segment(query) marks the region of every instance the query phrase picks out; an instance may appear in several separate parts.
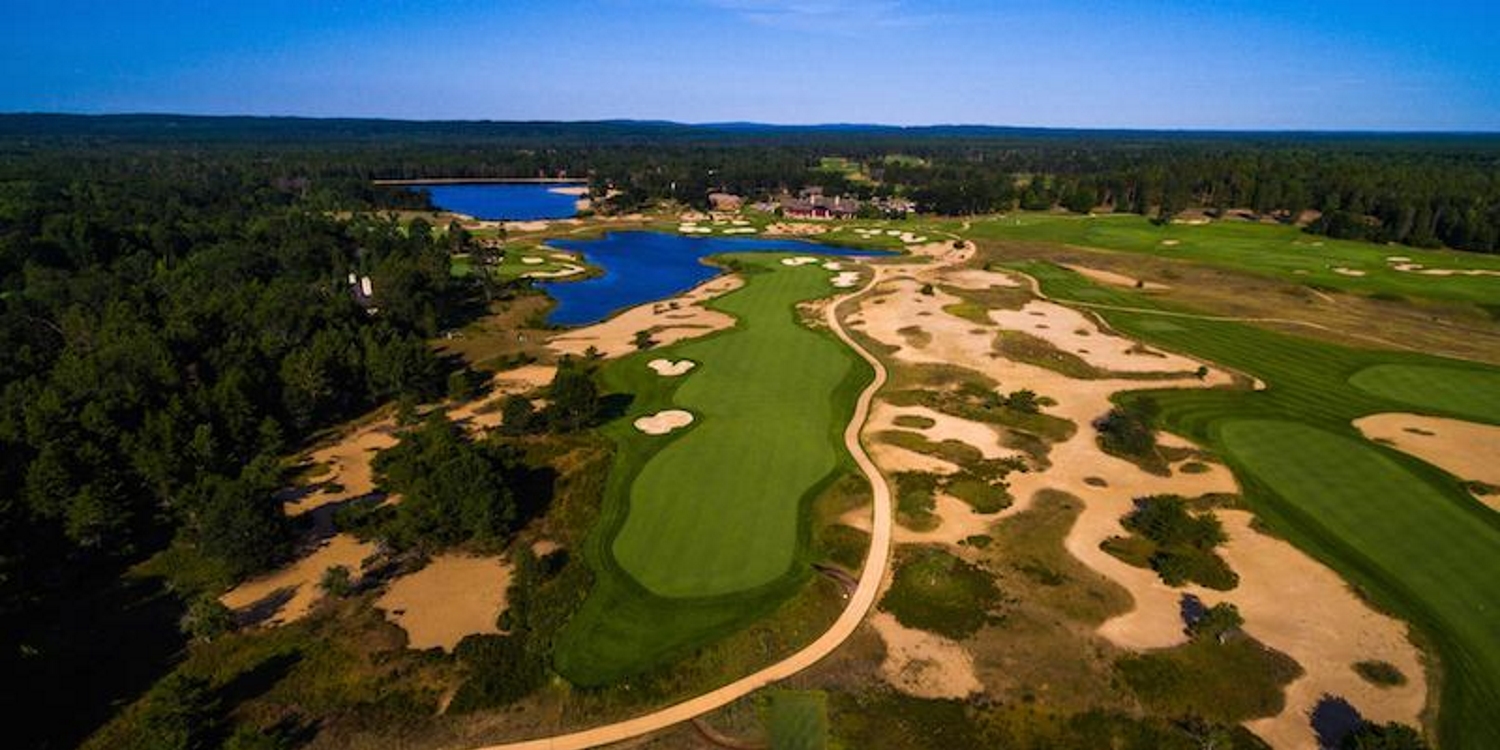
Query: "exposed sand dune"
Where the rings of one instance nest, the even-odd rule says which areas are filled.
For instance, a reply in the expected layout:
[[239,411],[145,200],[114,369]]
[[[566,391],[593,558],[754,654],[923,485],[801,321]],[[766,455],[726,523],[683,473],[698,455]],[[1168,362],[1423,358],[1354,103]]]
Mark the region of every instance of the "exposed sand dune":
[[691,424],[694,420],[692,413],[684,410],[671,409],[658,412],[654,414],[638,418],[633,423],[634,427],[641,432],[650,435],[664,435]]
[[985,690],[976,675],[973,657],[957,642],[926,631],[903,627],[890,612],[874,612],[868,621],[886,644],[886,655],[880,668],[888,682],[901,691],[919,697],[937,699],[962,699]]
[[446,554],[433,558],[427,566],[416,572],[394,580],[374,605],[386,613],[386,617],[407,632],[409,649],[441,648],[450,652],[465,635],[500,632],[496,621],[506,607],[506,596],[512,573],[510,566],[499,558]]
[[1092,280],[1112,285],[1143,289],[1149,291],[1171,289],[1168,285],[1155,282],[1143,281],[1136,278],[1110,271],[1071,264],[1059,264]]
[[[1404,413],[1383,413],[1360,418],[1353,423],[1368,439],[1389,441],[1398,449],[1436,466],[1462,479],[1500,486],[1500,426],[1436,417]],[[1477,498],[1491,507],[1500,510],[1500,495],[1484,495]]]
[[357,577],[362,570],[362,561],[376,552],[375,544],[362,542],[347,534],[337,534],[320,542],[315,550],[283,568],[240,584],[220,597],[220,601],[242,618],[269,625],[290,623],[305,617],[322,595],[319,584],[328,567],[345,566]]
[[591,347],[608,359],[639,351],[634,341],[636,334],[642,330],[651,331],[651,338],[661,346],[732,327],[736,321],[732,316],[703,306],[704,302],[738,288],[745,282],[737,275],[729,274],[714,278],[676,298],[642,305],[626,310],[600,323],[559,333],[548,342],[548,347],[556,353],[581,356]]

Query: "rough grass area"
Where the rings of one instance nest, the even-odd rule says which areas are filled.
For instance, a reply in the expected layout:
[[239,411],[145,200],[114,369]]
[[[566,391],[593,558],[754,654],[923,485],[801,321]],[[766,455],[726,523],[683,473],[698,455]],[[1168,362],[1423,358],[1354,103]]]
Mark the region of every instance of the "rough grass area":
[[[1419,410],[1457,418],[1496,423],[1491,393],[1482,386],[1500,376],[1500,370],[1479,364],[1404,352],[1351,349],[1170,308],[1150,296],[1099,286],[1051,264],[1025,263],[1017,266],[1034,275],[1053,299],[1092,305],[1116,329],[1166,349],[1195,355],[1261,379],[1269,386],[1263,391],[1221,389],[1158,391],[1151,394],[1161,408],[1159,425],[1205,447],[1237,473],[1248,505],[1270,530],[1328,562],[1378,605],[1413,623],[1438,652],[1444,676],[1437,730],[1442,745],[1451,749],[1500,747],[1500,715],[1491,709],[1500,702],[1500,643],[1491,624],[1500,605],[1500,518],[1472,498],[1456,480],[1431,466],[1363,438],[1350,424],[1353,419],[1375,413],[1412,410],[1410,405],[1350,384],[1356,373],[1394,364],[1372,376],[1393,383],[1416,371],[1429,376],[1422,387],[1444,395],[1441,405]],[[1408,387],[1400,389],[1401,398],[1416,398]]]
[[[976,239],[1018,239],[1144,254],[1237,270],[1298,283],[1369,295],[1389,295],[1484,304],[1500,298],[1500,276],[1434,276],[1396,271],[1386,257],[1401,256],[1430,268],[1500,270],[1500,259],[1478,253],[1424,250],[1410,247],[1395,247],[1307,235],[1295,227],[1244,222],[1216,222],[1205,225],[1155,225],[1143,216],[1125,215],[1091,217],[1032,214],[1015,214],[974,222],[966,234]],[[1356,277],[1337,273],[1336,268],[1364,270],[1365,276]]]
[[990,618],[990,611],[1000,603],[1001,595],[990,573],[937,548],[921,547],[902,552],[894,573],[892,584],[880,604],[881,609],[891,612],[904,626],[926,630],[956,639],[966,638],[980,629]]
[[1197,638],[1181,646],[1122,659],[1116,664],[1121,676],[1144,704],[1154,711],[1171,716],[1196,716],[1227,724],[1278,714],[1285,705],[1283,688],[1301,674],[1301,668],[1290,658],[1245,636],[1233,636],[1222,642],[1214,638]]

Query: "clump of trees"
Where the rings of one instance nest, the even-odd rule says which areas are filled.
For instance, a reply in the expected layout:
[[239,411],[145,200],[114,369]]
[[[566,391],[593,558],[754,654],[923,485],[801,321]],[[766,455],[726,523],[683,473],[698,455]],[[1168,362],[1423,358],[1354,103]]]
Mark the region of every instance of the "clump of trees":
[[506,475],[516,462],[514,457],[492,442],[472,440],[441,412],[433,412],[420,427],[404,434],[397,445],[380,453],[372,463],[380,486],[402,497],[378,527],[377,534],[399,548],[449,546],[466,542],[495,544],[509,536],[520,516],[517,502],[506,482]]
[[1160,473],[1167,471],[1165,462],[1159,454],[1154,432],[1154,424],[1160,410],[1155,400],[1148,397],[1138,397],[1125,402],[1094,422],[1100,447],[1108,453],[1134,460],[1148,470]]
[[1213,589],[1228,590],[1237,585],[1238,577],[1214,550],[1228,539],[1216,514],[1210,511],[1190,512],[1186,499],[1173,495],[1141,497],[1135,501],[1135,508],[1122,519],[1123,526],[1135,535],[1131,537],[1110,537],[1100,547],[1127,562],[1155,570],[1166,584],[1178,587],[1192,581]]

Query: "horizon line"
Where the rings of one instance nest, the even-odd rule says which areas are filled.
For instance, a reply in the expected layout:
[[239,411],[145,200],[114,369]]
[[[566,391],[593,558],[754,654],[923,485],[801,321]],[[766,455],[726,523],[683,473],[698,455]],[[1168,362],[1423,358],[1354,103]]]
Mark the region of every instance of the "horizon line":
[[1305,127],[1266,128],[1197,126],[1134,126],[1023,125],[970,122],[938,122],[922,124],[900,124],[873,122],[836,121],[795,123],[743,120],[686,121],[658,118],[614,117],[583,119],[418,118],[370,115],[318,115],[296,114],[200,113],[165,111],[132,111],[98,112],[33,110],[0,110],[0,118],[39,117],[61,117],[99,119],[139,117],[214,119],[291,120],[332,122],[351,121],[422,124],[543,124],[558,125],[625,124],[671,126],[687,128],[848,129],[920,130],[929,129],[964,129],[1144,133],[1380,135],[1464,135],[1497,136],[1500,130],[1454,129],[1309,128]]

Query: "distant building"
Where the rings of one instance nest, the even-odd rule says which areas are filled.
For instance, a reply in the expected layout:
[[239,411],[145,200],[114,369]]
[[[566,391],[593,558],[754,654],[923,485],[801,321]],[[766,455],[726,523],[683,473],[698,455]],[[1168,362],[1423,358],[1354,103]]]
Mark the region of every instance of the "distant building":
[[792,218],[817,219],[844,219],[853,218],[859,211],[860,203],[857,199],[840,196],[829,198],[818,192],[783,201],[782,205],[783,215]]

